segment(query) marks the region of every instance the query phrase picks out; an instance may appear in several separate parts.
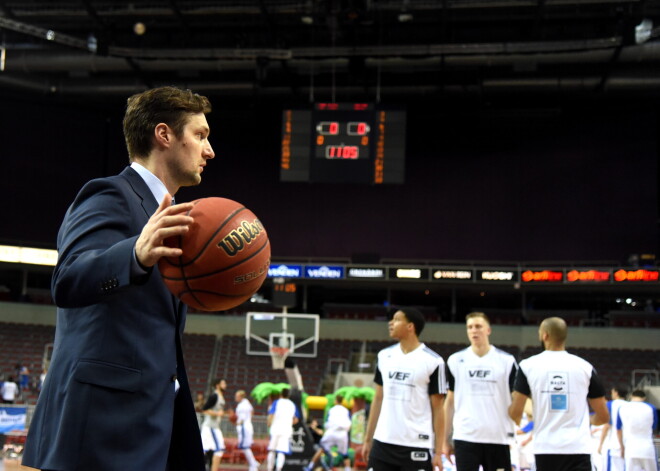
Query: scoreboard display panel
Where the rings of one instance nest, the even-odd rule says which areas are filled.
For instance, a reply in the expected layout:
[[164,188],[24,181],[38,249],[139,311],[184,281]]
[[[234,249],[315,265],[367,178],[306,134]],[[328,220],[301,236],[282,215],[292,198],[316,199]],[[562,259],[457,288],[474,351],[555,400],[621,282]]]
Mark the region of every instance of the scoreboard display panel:
[[406,115],[404,110],[385,109],[370,103],[315,103],[311,109],[289,109],[283,111],[280,181],[287,182],[355,183],[374,184],[403,184],[405,175],[405,135]]

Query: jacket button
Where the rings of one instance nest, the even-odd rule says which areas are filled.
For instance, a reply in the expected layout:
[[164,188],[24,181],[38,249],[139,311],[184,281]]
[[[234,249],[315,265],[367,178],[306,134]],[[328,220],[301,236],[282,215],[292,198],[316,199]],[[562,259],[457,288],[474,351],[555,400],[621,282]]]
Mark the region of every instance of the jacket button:
[[177,379],[177,375],[175,374],[171,376],[171,379],[170,377],[171,382],[175,382]]

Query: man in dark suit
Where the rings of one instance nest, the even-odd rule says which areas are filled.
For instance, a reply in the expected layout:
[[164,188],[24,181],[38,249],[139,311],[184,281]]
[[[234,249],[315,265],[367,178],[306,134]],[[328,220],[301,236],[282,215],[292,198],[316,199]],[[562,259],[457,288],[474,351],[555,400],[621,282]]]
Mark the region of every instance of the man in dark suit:
[[30,427],[23,460],[24,465],[45,470],[62,471],[201,471],[205,469],[199,429],[185,370],[181,345],[186,313],[186,307],[170,294],[158,273],[157,262],[162,257],[178,257],[182,250],[165,246],[164,239],[186,233],[193,219],[185,214],[193,208],[191,203],[172,205],[172,197],[180,187],[200,184],[204,165],[215,156],[208,139],[210,130],[205,115],[212,110],[206,97],[172,87],[161,87],[129,97],[123,125],[131,165],[118,175],[89,181],[81,190],[67,212],[58,235],[59,260],[53,274],[52,294],[58,308],[55,341],[51,364]]

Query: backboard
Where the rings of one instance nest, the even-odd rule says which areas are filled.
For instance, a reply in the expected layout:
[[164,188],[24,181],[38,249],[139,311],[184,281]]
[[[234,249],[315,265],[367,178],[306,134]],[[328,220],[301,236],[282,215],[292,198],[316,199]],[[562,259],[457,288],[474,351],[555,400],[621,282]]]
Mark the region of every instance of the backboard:
[[246,354],[254,355],[270,356],[270,346],[290,348],[289,357],[316,357],[319,338],[319,314],[313,314],[258,312],[248,312],[246,322]]

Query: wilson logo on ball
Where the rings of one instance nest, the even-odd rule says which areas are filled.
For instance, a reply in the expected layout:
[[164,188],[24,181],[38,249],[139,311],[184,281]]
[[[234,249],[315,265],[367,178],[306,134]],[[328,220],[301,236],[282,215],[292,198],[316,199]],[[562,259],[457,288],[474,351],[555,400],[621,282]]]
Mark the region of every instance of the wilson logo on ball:
[[257,218],[254,222],[242,221],[239,227],[233,230],[220,241],[217,245],[229,256],[234,256],[245,248],[246,244],[251,244],[264,230],[263,226]]

